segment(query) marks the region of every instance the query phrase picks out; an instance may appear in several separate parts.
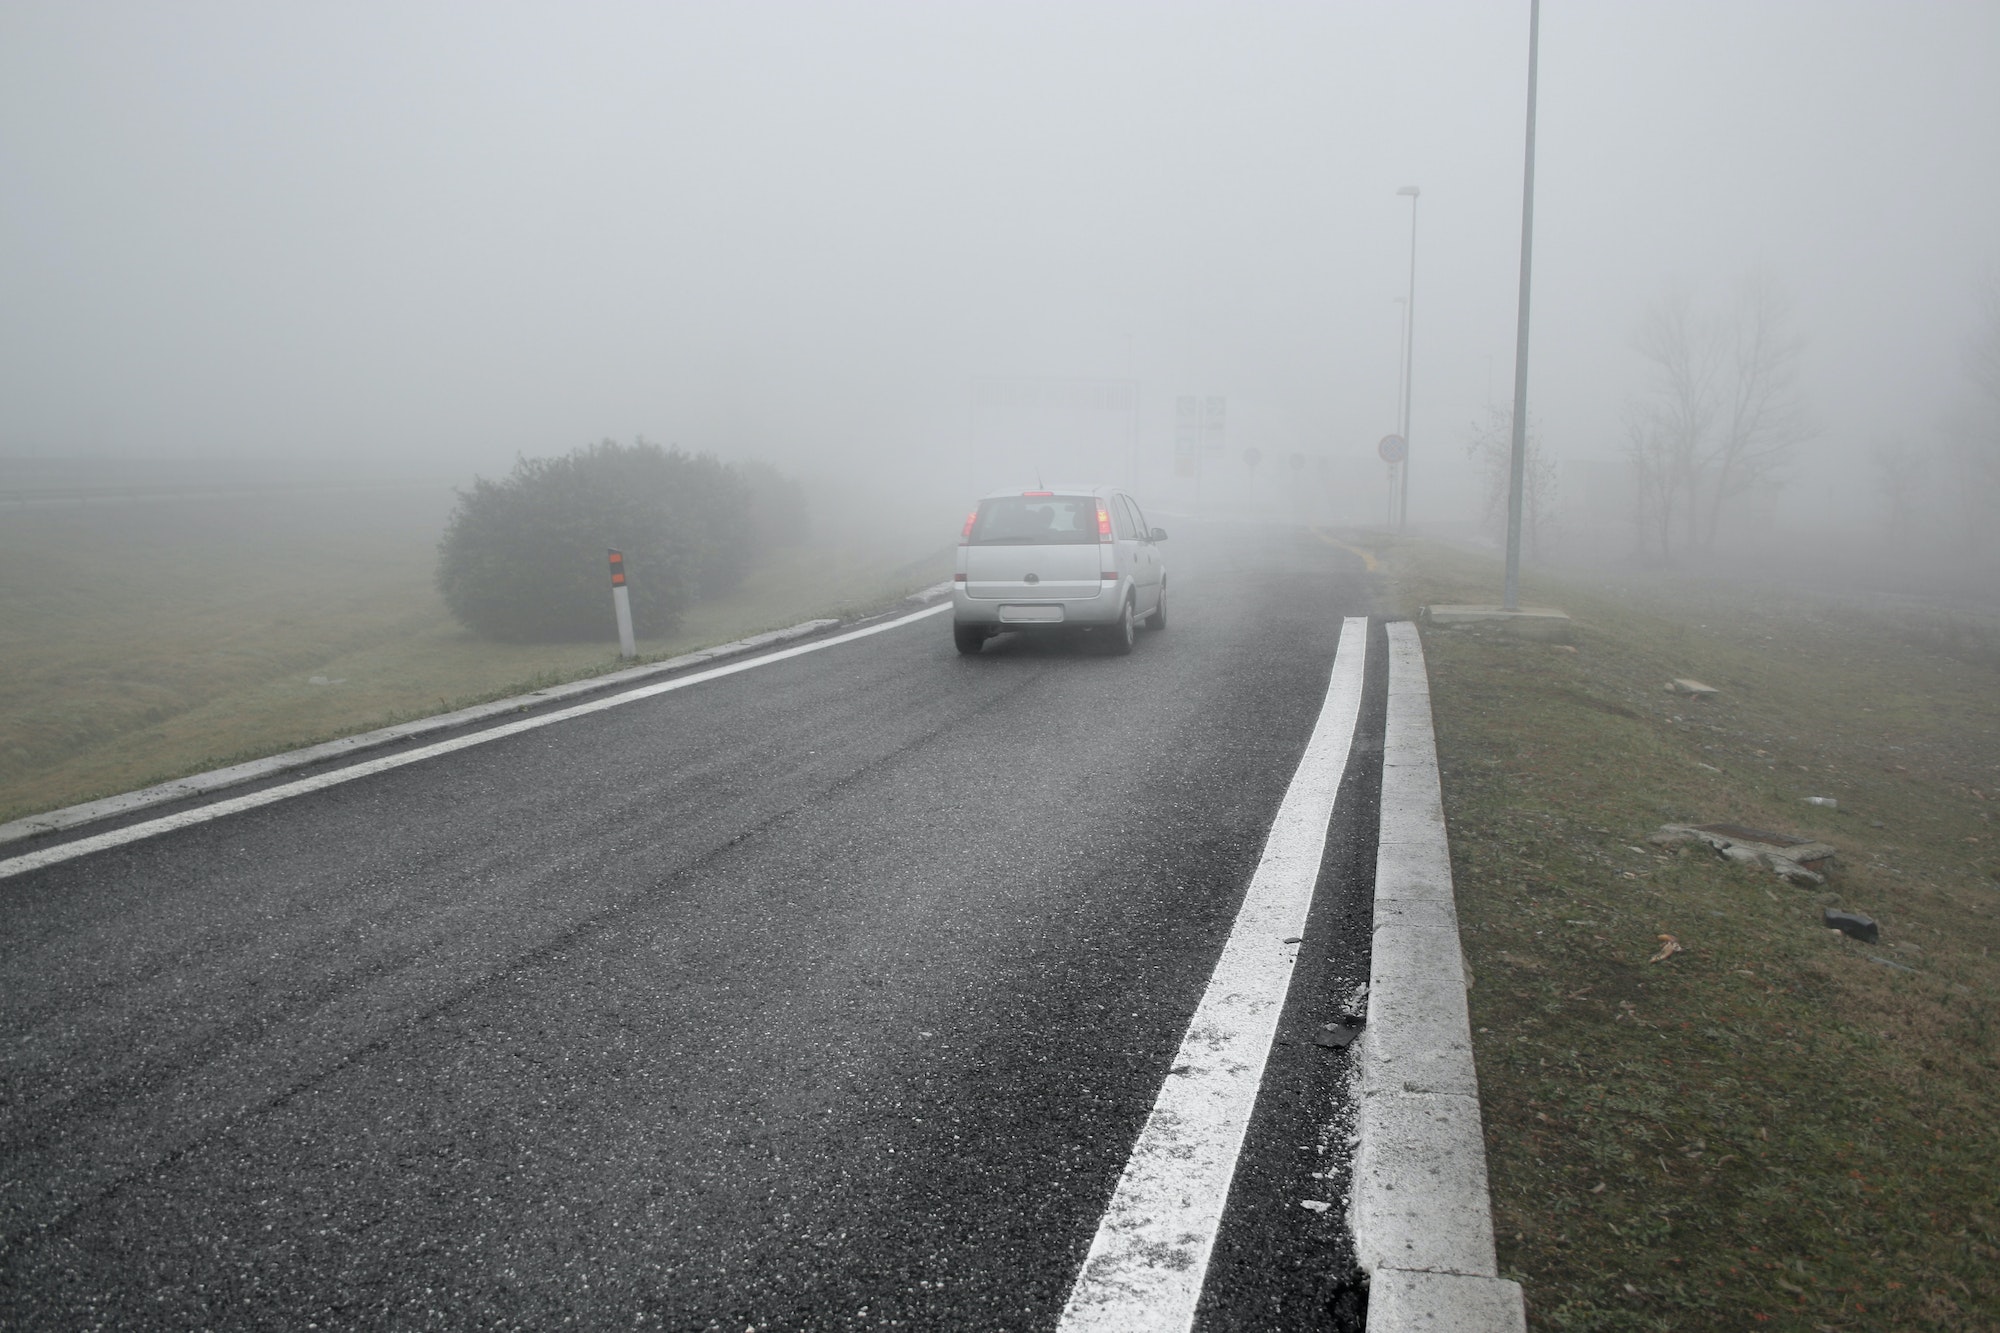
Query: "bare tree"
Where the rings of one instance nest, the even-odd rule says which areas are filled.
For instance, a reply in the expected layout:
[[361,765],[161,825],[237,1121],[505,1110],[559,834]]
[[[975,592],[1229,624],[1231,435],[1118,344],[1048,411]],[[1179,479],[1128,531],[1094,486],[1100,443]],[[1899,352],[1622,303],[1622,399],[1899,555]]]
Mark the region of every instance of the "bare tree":
[[1806,340],[1792,330],[1792,302],[1779,284],[1767,273],[1753,273],[1738,282],[1732,316],[1721,332],[1727,351],[1724,386],[1726,397],[1706,464],[1706,513],[1701,545],[1713,547],[1724,501],[1756,488],[1778,483],[1798,447],[1814,430],[1797,387],[1797,371]]
[[2000,410],[2000,279],[1988,279],[1981,295],[1980,324],[1965,347],[1963,355],[1965,371],[1993,407]]
[[[1507,529],[1512,447],[1512,403],[1488,405],[1485,422],[1472,422],[1464,449],[1482,477],[1484,503],[1483,522],[1488,532],[1504,542]],[[1555,539],[1557,482],[1555,464],[1546,457],[1534,428],[1531,413],[1524,448],[1522,527],[1531,559],[1540,556],[1544,543]]]
[[1905,439],[1898,437],[1876,443],[1871,452],[1871,463],[1875,472],[1876,490],[1883,503],[1887,539],[1900,548],[1912,540],[1917,530],[1916,520],[1928,458]]
[[1766,275],[1751,275],[1738,283],[1732,305],[1720,315],[1703,312],[1686,286],[1674,285],[1644,314],[1633,344],[1652,372],[1646,392],[1628,407],[1628,452],[1637,476],[1642,539],[1670,560],[1677,540],[1684,549],[1710,549],[1715,543],[1729,499],[1780,483],[1798,445],[1813,432],[1796,384],[1804,342],[1792,329],[1792,308],[1780,285]]
[[1634,516],[1642,554],[1665,563],[1671,559],[1677,515],[1676,501],[1680,493],[1675,480],[1673,436],[1650,413],[1636,408],[1627,413],[1627,451],[1634,468],[1636,511]]
[[1688,288],[1675,284],[1645,312],[1633,345],[1652,368],[1648,393],[1628,408],[1628,448],[1638,475],[1641,531],[1657,542],[1659,558],[1671,561],[1677,535],[1687,547],[1695,545],[1700,473],[1719,408],[1717,385],[1718,343],[1713,322],[1698,315]]
[[1962,351],[1964,371],[1979,392],[1951,425],[1953,444],[1945,458],[1952,472],[1950,480],[1959,505],[1963,544],[1969,554],[1977,555],[1993,540],[1991,516],[2000,499],[2000,280],[1989,279],[1981,294],[1979,322]]

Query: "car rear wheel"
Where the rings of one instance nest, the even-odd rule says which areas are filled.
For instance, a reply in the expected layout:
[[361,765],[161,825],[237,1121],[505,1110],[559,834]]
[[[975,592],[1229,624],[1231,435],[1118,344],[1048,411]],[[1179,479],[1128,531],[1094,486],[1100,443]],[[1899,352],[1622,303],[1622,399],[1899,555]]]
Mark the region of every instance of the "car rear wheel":
[[1144,621],[1145,627],[1155,631],[1163,630],[1167,624],[1167,617],[1165,605],[1164,591],[1162,588],[1155,609]]
[[969,655],[979,653],[987,636],[985,631],[981,627],[968,625],[954,624],[953,629],[954,643],[959,653]]
[[1110,630],[1109,651],[1115,655],[1126,655],[1132,653],[1136,639],[1136,620],[1133,601],[1128,597],[1122,608],[1120,619]]

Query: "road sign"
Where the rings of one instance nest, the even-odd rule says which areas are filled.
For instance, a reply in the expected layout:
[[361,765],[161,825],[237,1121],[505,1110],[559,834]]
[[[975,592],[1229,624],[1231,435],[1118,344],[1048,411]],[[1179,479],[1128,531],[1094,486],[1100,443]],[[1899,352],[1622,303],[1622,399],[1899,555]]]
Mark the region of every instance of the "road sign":
[[1226,438],[1226,398],[1221,396],[1210,396],[1205,399],[1202,409],[1202,445],[1205,452],[1220,453],[1224,451]]
[[1378,444],[1378,454],[1385,462],[1396,463],[1403,462],[1407,455],[1407,446],[1404,437],[1393,433],[1382,437]]

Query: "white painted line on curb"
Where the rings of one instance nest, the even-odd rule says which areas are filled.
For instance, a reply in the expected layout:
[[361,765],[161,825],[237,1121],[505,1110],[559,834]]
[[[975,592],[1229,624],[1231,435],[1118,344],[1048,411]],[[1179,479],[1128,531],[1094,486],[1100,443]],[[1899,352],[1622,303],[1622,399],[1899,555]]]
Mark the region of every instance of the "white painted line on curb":
[[880,623],[760,656],[743,659],[544,714],[331,771],[165,817],[0,860],[0,878],[5,878],[337,785],[499,739],[656,696],[889,631],[952,609],[948,602]]
[[1308,745],[1283,799],[1232,930],[1168,1075],[1105,1213],[1058,1325],[1066,1333],[1135,1333],[1190,1329],[1236,1164],[1289,985],[1299,945],[1284,941],[1302,935],[1320,871],[1330,819],[1347,764],[1360,709],[1367,645],[1367,619],[1350,617],[1344,622],[1326,697]]
[[1447,833],[1421,639],[1414,623],[1388,625],[1389,667],[1368,1018],[1360,1043],[1358,1133],[1350,1211],[1358,1262],[1370,1281],[1367,1333],[1403,1333],[1448,1329],[1469,1333],[1525,1333],[1525,1313],[1519,1284],[1498,1277],[1478,1097],[1465,994],[1467,987],[1454,904]]

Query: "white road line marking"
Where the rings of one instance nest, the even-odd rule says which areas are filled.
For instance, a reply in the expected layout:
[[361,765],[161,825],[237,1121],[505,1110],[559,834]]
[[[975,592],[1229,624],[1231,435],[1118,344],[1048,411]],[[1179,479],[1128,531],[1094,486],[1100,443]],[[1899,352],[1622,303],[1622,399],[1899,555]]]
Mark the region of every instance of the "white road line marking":
[[348,782],[470,747],[724,677],[885,632],[951,610],[948,602],[895,619],[761,656],[732,662],[537,716],[276,786],[268,789],[0,861],[0,878],[5,878]]
[[1190,1329],[1226,1200],[1299,948],[1283,940],[1302,935],[1319,873],[1334,803],[1346,770],[1360,708],[1367,644],[1367,620],[1346,618],[1323,707],[1296,773],[1283,798],[1241,909],[1158,1098],[1114,1192],[1058,1325],[1062,1333],[1133,1333]]

